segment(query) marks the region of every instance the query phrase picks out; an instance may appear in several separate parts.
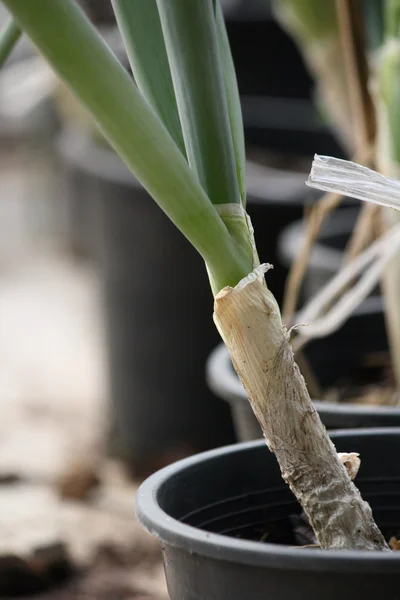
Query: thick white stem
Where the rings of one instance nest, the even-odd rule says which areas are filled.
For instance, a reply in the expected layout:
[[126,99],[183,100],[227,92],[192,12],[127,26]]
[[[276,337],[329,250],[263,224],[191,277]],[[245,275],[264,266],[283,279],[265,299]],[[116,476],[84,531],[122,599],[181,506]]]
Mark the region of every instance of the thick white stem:
[[260,423],[268,446],[276,455],[283,476],[302,506],[322,548],[375,549],[386,550],[387,546],[373,519],[369,505],[362,500],[359,492],[352,482],[313,406],[304,381],[294,360],[287,330],[282,323],[279,308],[274,297],[265,285],[264,274],[269,266],[263,265],[257,268],[233,288],[224,288],[215,298],[214,319],[218,329],[230,352],[231,359],[245,389],[254,412]]

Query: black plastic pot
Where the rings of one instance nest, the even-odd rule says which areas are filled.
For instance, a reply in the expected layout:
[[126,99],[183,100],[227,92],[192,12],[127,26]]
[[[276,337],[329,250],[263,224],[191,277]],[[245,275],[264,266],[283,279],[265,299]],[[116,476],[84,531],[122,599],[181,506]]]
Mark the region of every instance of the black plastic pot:
[[247,147],[256,147],[265,148],[274,151],[309,157],[310,168],[314,153],[330,155],[338,157],[345,157],[345,151],[329,129],[321,120],[312,101],[308,99],[266,95],[242,95],[241,100]]
[[274,18],[272,10],[267,1],[251,0],[228,1],[225,14],[227,30],[240,91],[247,147],[267,148],[274,151],[310,156],[310,162],[314,153],[343,156],[344,152],[341,146],[334,138],[315,107],[314,99],[314,83],[293,40]]
[[305,67],[299,51],[292,39],[280,26],[274,18],[271,10],[260,10],[261,3],[257,1],[243,0],[237,8],[227,6],[225,12],[226,26],[237,76],[240,93],[244,95],[265,95],[277,97],[302,98],[311,100],[314,86],[312,80]]
[[[86,170],[82,166],[81,156],[85,146],[84,135],[80,135],[68,127],[64,127],[57,146],[62,177],[62,203],[65,244],[72,257],[81,260],[92,261],[95,254],[95,249],[93,219],[92,179],[87,174]],[[79,160],[74,160],[77,154]]]
[[228,351],[224,344],[219,344],[213,351],[207,360],[206,369],[206,380],[209,387],[217,396],[228,403],[230,407],[237,438],[241,442],[256,440],[262,437],[262,432],[259,424],[253,412],[241,383],[236,373],[233,368]]
[[[345,380],[349,380],[364,367],[369,356],[388,351],[388,346],[383,299],[377,286],[370,295],[354,312],[338,331],[322,339],[313,340],[306,348],[305,352],[323,388],[331,387]],[[343,208],[332,214],[321,231],[320,237],[310,257],[303,288],[303,303],[311,298],[340,268],[343,258],[343,251],[353,230],[359,211],[354,208]],[[400,424],[398,408],[392,407],[357,406],[350,404],[334,404],[324,401],[319,407],[320,414],[326,424],[333,427],[362,426],[387,426]],[[287,227],[280,236],[278,253],[283,264],[289,268],[297,255],[302,244],[304,233],[303,222],[297,222]]]
[[137,470],[143,472],[156,468],[185,453],[191,453],[233,442],[234,436],[229,410],[208,390],[204,381],[204,366],[207,356],[219,338],[212,320],[212,296],[203,262],[200,257],[149,196],[118,157],[109,148],[97,146],[87,135],[70,129],[64,133],[60,143],[62,155],[79,177],[75,191],[77,200],[84,200],[86,213],[86,235],[91,239],[92,249],[103,283],[110,371],[111,403],[121,451],[132,460]]
[[[293,547],[290,522],[291,516],[300,513],[300,507],[288,487],[284,484],[274,455],[268,450],[263,441],[241,444],[209,452],[179,462],[153,475],[139,489],[136,501],[136,512],[141,523],[161,541],[168,589],[171,600],[285,600],[291,598],[306,600],[321,598],[325,600],[375,600],[381,597],[398,600],[400,596],[398,581],[400,569],[400,553],[329,551]],[[331,434],[338,451],[358,451],[363,459],[357,483],[365,500],[371,504],[377,523],[387,536],[396,535],[400,527],[400,462],[396,459],[400,450],[400,429],[336,432]],[[287,544],[262,543],[258,541],[266,534]]]
[[[322,340],[316,340],[307,348],[306,355],[317,376],[323,374],[325,378],[322,382],[327,386],[334,385],[342,378],[355,372],[364,355],[361,351],[370,348],[377,351],[387,348],[385,329],[377,327],[380,321],[383,327],[383,314],[379,299],[371,298],[361,309],[358,314],[350,319],[347,331],[342,330]],[[257,439],[262,435],[261,430],[248,401],[243,388],[232,366],[228,351],[221,343],[212,353],[207,361],[206,374],[207,383],[212,391],[230,405],[237,436],[240,441],[247,441]],[[324,424],[329,428],[374,427],[387,427],[400,426],[400,407],[366,405],[314,400],[314,404]],[[360,340],[360,348],[356,341]],[[372,308],[375,303],[375,312]]]
[[[311,341],[303,351],[307,357],[323,389],[329,388],[343,381],[349,380],[363,369],[371,356],[383,353],[388,351],[388,344],[382,296],[371,296],[361,304],[339,330],[326,337]],[[362,426],[377,426],[395,424],[388,422],[383,423],[378,416],[377,408],[370,406],[367,412],[371,418],[370,423],[353,421],[346,425],[345,421],[329,422],[331,427]],[[338,410],[347,410],[345,403],[337,406]],[[323,401],[324,408],[330,404]]]
[[[338,331],[322,339],[314,340],[307,346],[306,353],[322,386],[327,387],[336,384],[339,378],[348,378],[363,366],[366,356],[375,353],[387,351],[388,347],[383,302],[378,286]],[[317,293],[340,269],[343,259],[343,251],[354,228],[359,211],[355,208],[343,208],[331,215],[320,233],[319,240],[310,256],[304,281],[302,299],[304,303]],[[304,223],[299,221],[285,228],[280,237],[278,245],[278,254],[282,263],[289,269],[299,252],[304,238]],[[344,423],[336,423],[337,426],[344,426]],[[365,426],[366,423],[352,423]],[[376,426],[384,424],[379,421]]]

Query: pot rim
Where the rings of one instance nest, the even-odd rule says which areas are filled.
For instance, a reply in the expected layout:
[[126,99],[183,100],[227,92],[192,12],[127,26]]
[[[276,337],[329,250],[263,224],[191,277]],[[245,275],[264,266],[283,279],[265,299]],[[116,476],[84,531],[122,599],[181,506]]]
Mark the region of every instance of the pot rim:
[[[228,351],[222,342],[212,352],[207,360],[206,369],[206,380],[211,390],[224,400],[232,404],[238,404],[243,405],[243,401],[247,403],[247,398],[239,379],[231,367],[229,355]],[[319,400],[313,400],[313,403],[318,413],[323,413],[325,417],[330,416],[335,417],[336,415],[366,417],[400,416],[400,406],[383,406],[355,405],[351,403],[337,403]],[[376,305],[379,298],[371,298]]]
[[[300,551],[296,548],[278,544],[272,544],[238,539],[205,531],[183,523],[169,516],[159,505],[158,494],[167,480],[182,471],[194,468],[202,462],[232,453],[238,453],[264,446],[264,440],[231,445],[201,453],[179,461],[153,474],[141,484],[136,495],[135,508],[138,519],[143,526],[163,544],[183,549],[209,558],[253,566],[312,571],[349,572],[363,572],[367,569],[371,572],[398,572],[400,565],[400,554],[376,551],[318,550],[304,548]],[[330,434],[333,440],[351,436],[360,437],[372,437],[377,435],[400,436],[400,428],[377,428],[369,429],[338,430]]]

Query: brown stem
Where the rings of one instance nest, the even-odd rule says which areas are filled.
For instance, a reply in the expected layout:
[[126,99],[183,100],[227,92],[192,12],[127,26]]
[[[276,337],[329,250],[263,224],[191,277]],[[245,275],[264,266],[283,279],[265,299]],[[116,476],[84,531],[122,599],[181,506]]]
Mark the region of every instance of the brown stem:
[[345,251],[344,260],[345,264],[351,261],[355,258],[370,244],[377,238],[377,230],[375,224],[380,214],[380,207],[374,204],[364,203],[362,207],[352,235],[346,247]]
[[327,193],[313,206],[305,223],[305,235],[304,240],[296,259],[291,268],[286,281],[283,306],[283,320],[288,326],[292,323],[293,317],[297,306],[301,288],[307,268],[310,254],[313,247],[319,235],[322,226],[328,216],[343,200],[343,196],[333,193]]

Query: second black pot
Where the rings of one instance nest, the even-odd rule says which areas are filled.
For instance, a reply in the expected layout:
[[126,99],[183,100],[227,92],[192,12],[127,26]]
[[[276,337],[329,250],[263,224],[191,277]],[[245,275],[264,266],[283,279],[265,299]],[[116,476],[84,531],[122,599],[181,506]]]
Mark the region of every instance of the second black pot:
[[[388,349],[383,321],[382,307],[379,298],[370,298],[348,322],[347,330],[342,330],[324,339],[314,341],[307,349],[306,355],[315,373],[319,376],[323,375],[322,383],[328,386],[336,384],[341,378],[352,375],[357,369],[368,348],[372,351]],[[244,390],[234,370],[226,347],[221,343],[211,354],[207,362],[206,377],[210,389],[223,400],[229,403],[238,438],[242,441],[258,439],[262,435],[260,427],[248,401]],[[325,426],[329,428],[376,427],[385,427],[400,426],[400,406],[380,406],[345,403],[337,403],[324,400],[313,400],[314,404]]]
[[[338,209],[330,215],[323,225],[319,233],[318,240],[315,244],[308,260],[302,291],[302,303],[306,302],[320,290],[338,271],[342,266],[344,251],[354,229],[359,215],[359,207],[352,206]],[[303,219],[287,225],[282,231],[278,241],[278,253],[280,262],[289,270],[297,257],[303,245],[305,237],[305,224]],[[379,295],[379,290],[375,289],[371,295]]]

